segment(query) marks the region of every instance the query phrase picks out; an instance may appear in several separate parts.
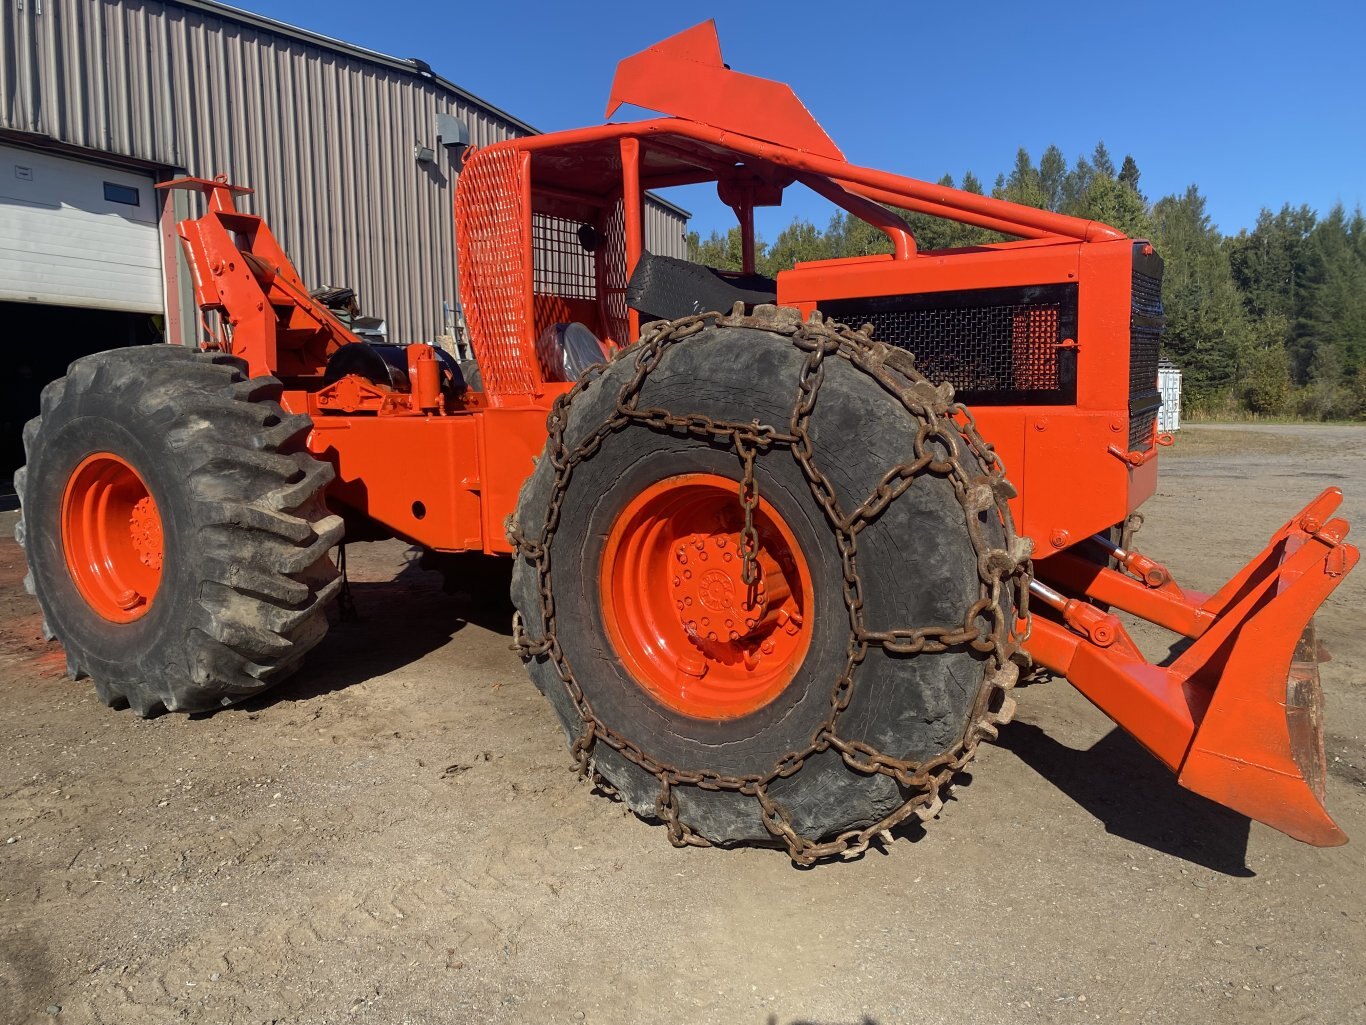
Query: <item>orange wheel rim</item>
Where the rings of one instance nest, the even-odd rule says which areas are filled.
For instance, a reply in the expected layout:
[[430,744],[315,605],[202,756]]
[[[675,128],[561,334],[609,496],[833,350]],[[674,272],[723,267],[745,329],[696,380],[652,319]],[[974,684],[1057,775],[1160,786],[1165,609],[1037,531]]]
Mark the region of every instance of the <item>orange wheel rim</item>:
[[618,517],[608,537],[600,577],[606,631],[621,661],[637,684],[666,707],[690,717],[714,720],[736,719],[762,709],[789,685],[807,653],[811,632],[808,611],[814,607],[811,574],[794,534],[772,506],[761,498],[753,520],[759,537],[758,578],[752,587],[743,583],[740,532],[743,525],[738,482],[713,474],[686,474],[662,480],[640,493]]
[[61,520],[63,549],[68,570],[81,596],[104,619],[125,624],[144,616],[150,608],[161,581],[164,553],[163,528],[159,510],[143,479],[125,459],[111,453],[95,453],[81,462],[70,477],[62,499]]

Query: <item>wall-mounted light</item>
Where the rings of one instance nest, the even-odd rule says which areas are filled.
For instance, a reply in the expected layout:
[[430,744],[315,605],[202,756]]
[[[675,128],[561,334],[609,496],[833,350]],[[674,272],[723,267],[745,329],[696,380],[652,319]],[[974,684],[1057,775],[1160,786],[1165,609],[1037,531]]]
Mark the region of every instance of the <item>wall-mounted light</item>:
[[426,164],[435,162],[435,151],[431,148],[420,144],[416,144],[413,151],[414,157],[417,162]]

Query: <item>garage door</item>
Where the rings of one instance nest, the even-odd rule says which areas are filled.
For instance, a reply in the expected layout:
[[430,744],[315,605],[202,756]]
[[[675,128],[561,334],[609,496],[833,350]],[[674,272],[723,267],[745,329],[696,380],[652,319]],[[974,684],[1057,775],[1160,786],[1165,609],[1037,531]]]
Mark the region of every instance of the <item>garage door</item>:
[[35,151],[0,145],[0,299],[154,313],[163,311],[163,285],[157,212],[158,200],[151,177]]

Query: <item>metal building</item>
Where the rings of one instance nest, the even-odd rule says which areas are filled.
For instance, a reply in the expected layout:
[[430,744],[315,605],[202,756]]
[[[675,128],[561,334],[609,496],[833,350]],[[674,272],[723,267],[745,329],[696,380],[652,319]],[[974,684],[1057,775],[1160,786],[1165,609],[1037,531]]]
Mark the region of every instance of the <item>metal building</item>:
[[[194,338],[198,327],[173,222],[189,211],[187,194],[156,191],[154,184],[184,174],[227,177],[257,189],[245,207],[264,216],[310,286],[345,285],[356,289],[365,312],[384,317],[394,341],[428,341],[445,332],[457,297],[452,215],[454,157],[437,135],[463,126],[469,145],[480,146],[536,130],[439,76],[421,61],[395,58],[206,0],[10,0],[0,8],[0,322],[9,336],[44,341],[14,402],[6,402],[1,476],[17,462],[12,453],[22,421],[35,411],[30,392],[85,352],[143,341]],[[648,205],[647,236],[652,251],[683,257],[687,212],[653,197]]]

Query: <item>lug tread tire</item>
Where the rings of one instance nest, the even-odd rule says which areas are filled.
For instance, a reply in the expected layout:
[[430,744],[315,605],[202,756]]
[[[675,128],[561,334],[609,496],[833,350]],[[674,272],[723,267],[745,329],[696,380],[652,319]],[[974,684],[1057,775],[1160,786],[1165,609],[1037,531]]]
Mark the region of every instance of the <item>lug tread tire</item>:
[[[768,772],[790,752],[803,748],[830,707],[831,687],[846,663],[847,617],[835,538],[792,454],[780,447],[759,455],[754,468],[759,494],[775,505],[802,547],[815,585],[812,644],[797,678],[772,704],[740,720],[694,721],[658,705],[630,679],[604,628],[597,578],[604,541],[625,504],[645,487],[674,474],[704,472],[739,478],[734,450],[680,432],[631,425],[612,430],[569,474],[547,551],[559,649],[597,719],[657,764],[733,777]],[[958,622],[979,594],[978,562],[952,485],[927,473],[860,532],[859,560],[868,629]],[[900,758],[927,762],[953,750],[973,726],[973,711],[992,685],[986,656],[957,647],[909,657],[872,649],[854,671],[853,697],[840,718],[840,735]],[[711,325],[670,346],[640,390],[640,407],[700,418],[785,425],[797,395],[802,355],[785,336],[750,327]],[[817,458],[846,509],[872,494],[883,474],[911,453],[918,422],[872,378],[843,360],[831,359],[809,423]],[[914,796],[889,775],[857,771],[832,749],[808,757],[799,771],[771,783],[768,793],[785,807],[793,829],[813,843],[878,823]],[[691,836],[719,846],[779,843],[763,821],[759,801],[732,789],[674,785],[678,822]],[[571,452],[615,416],[621,387],[636,371],[630,350],[597,373],[564,409],[564,443]],[[642,818],[659,821],[660,780],[641,764],[601,741],[592,747],[590,770]],[[554,658],[545,652],[523,655],[531,679],[552,704],[571,746],[585,731],[585,720]],[[555,471],[548,449],[524,485],[512,524],[514,536],[539,542],[552,505]],[[537,566],[521,546],[513,571],[512,594],[526,638],[548,636]],[[983,527],[995,547],[1008,544],[1003,524],[988,520]],[[961,460],[978,459],[964,444],[956,443]]]
[[[70,677],[92,676],[101,701],[113,707],[129,706],[144,717],[166,711],[209,711],[253,697],[287,677],[327,632],[326,607],[341,585],[329,552],[343,539],[343,520],[327,510],[322,493],[335,474],[331,466],[312,457],[303,446],[312,424],[307,416],[288,414],[278,405],[283,385],[272,377],[247,378],[245,364],[229,355],[196,353],[176,346],[160,345],[102,352],[73,362],[66,377],[43,388],[40,416],[26,424],[24,438],[28,466],[15,475],[22,513],[14,535],[28,555],[31,569],[25,581],[66,650]],[[143,654],[102,649],[80,625],[96,615],[71,588],[62,553],[58,510],[64,483],[43,470],[44,450],[55,433],[77,417],[88,416],[92,400],[116,426],[134,435],[154,457],[141,468],[155,494],[173,493],[187,520],[175,535],[175,573],[170,550],[157,598],[186,606],[169,614],[165,629],[142,639],[155,650]],[[43,520],[29,520],[40,505]]]

